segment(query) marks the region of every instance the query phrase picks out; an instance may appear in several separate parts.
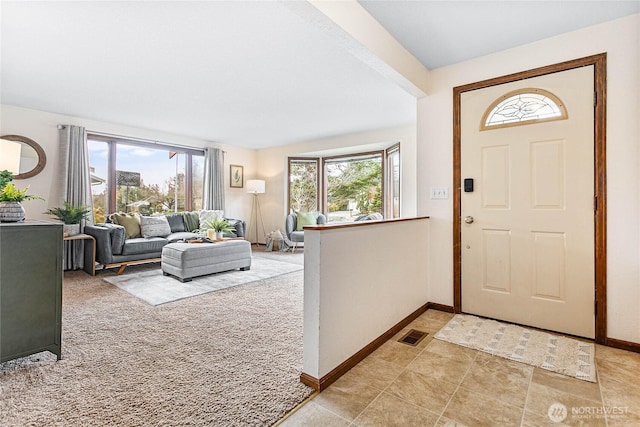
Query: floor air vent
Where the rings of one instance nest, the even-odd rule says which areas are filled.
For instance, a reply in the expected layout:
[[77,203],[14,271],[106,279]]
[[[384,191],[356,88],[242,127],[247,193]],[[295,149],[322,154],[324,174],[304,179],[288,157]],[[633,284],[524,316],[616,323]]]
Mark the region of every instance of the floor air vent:
[[417,345],[429,334],[418,330],[412,329],[399,340],[399,342],[413,346]]

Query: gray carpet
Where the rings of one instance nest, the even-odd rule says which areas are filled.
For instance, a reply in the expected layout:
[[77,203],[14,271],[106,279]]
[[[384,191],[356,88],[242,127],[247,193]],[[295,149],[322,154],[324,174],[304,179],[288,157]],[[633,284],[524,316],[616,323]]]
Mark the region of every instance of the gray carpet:
[[0,426],[270,426],[311,394],[312,390],[298,381],[302,366],[303,271],[296,272],[158,306],[151,306],[96,277],[91,277],[81,272],[65,272],[63,291],[63,313],[62,360],[57,362],[48,352],[0,365]]
[[246,271],[235,270],[197,277],[191,281],[183,283],[173,277],[163,275],[159,266],[155,269],[132,272],[125,270],[124,275],[104,277],[104,280],[137,297],[152,305],[157,305],[175,301],[243,284],[274,277],[295,271],[301,270],[303,266],[287,262],[283,262],[272,259],[268,259],[264,256],[253,256],[251,269]]

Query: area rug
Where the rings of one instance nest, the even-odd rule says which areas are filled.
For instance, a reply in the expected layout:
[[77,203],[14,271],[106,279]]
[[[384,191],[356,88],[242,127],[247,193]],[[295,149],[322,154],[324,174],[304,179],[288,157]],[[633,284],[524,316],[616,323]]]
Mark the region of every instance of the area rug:
[[265,258],[253,257],[251,269],[246,271],[234,270],[195,278],[189,282],[181,282],[175,278],[163,275],[160,267],[154,269],[130,273],[126,269],[124,275],[105,277],[104,280],[154,306],[216,291],[289,273],[303,269],[303,266],[286,262],[282,262]]
[[63,285],[62,322],[62,360],[56,361],[52,354],[44,353],[0,364],[0,426],[271,426],[312,394],[314,390],[299,382],[303,357],[303,272],[296,272],[183,300],[173,304],[151,306],[96,277],[78,271],[65,273]]
[[594,344],[526,328],[470,315],[457,314],[436,334],[434,338],[485,352],[493,355],[528,364],[565,375],[592,382],[596,382],[596,375],[594,359],[595,351]]

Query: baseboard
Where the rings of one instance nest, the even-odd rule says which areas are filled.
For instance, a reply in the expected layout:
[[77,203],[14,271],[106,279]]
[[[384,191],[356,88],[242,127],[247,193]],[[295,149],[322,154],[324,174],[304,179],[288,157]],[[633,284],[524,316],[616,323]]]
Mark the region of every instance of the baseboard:
[[311,387],[317,391],[321,390],[320,384],[320,380],[305,373],[300,374],[300,381],[304,384],[310,387]]
[[313,388],[317,391],[322,391],[372,353],[379,347],[412,322],[427,310],[429,303],[425,303],[413,312],[359,351],[353,355],[320,379],[311,376],[305,373],[301,373],[300,380],[301,382]]
[[607,338],[606,345],[610,347],[621,349],[633,352],[640,353],[640,343],[631,342],[612,338]]
[[437,303],[429,302],[426,305],[427,310],[432,309],[436,310],[450,313],[454,313],[454,307]]

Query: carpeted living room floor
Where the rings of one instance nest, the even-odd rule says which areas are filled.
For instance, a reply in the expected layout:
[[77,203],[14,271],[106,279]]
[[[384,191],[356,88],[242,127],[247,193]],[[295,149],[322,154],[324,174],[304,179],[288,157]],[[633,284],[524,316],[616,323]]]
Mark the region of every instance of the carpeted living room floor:
[[[302,270],[154,307],[101,280],[115,272],[100,272],[96,279],[81,272],[66,272],[63,288],[63,360],[57,362],[50,353],[0,365],[0,426],[268,426],[363,426],[466,425],[470,426],[521,425],[564,425],[552,423],[549,410],[561,403],[567,410],[566,425],[628,426],[640,424],[640,388],[633,380],[640,372],[640,354],[596,345],[597,383],[589,383],[433,339],[434,335],[451,319],[452,315],[430,309],[328,388],[311,399],[313,391],[298,381],[302,366]],[[263,247],[254,247],[254,256],[304,265],[304,253],[265,252]],[[412,327],[430,333],[416,348],[396,342]],[[132,267],[131,271],[159,268],[157,264]]]
[[[115,273],[104,271],[94,278],[81,271],[64,273],[63,305],[62,360],[56,362],[53,355],[45,353],[0,364],[0,426],[97,426],[196,425],[253,426],[272,425],[314,391],[298,381],[302,366],[302,292],[303,272],[299,271],[158,306],[151,306],[101,279]],[[294,263],[303,263],[303,253],[266,253],[256,247],[254,256]],[[130,271],[160,267],[156,264],[136,267]]]

